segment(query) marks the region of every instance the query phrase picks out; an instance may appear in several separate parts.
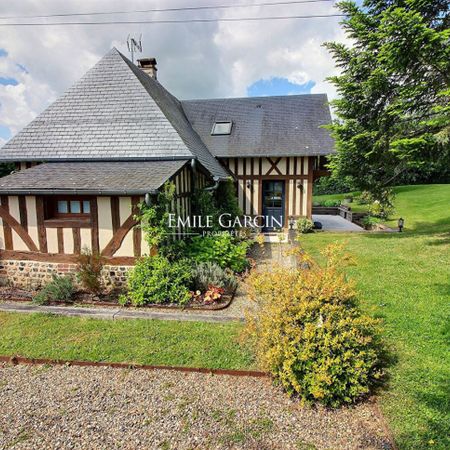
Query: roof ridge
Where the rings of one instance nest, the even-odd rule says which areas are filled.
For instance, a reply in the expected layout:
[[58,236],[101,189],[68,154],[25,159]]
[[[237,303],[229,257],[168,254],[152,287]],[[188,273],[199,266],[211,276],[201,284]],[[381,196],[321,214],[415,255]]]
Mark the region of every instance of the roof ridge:
[[289,98],[310,97],[314,96],[319,97],[319,96],[328,97],[326,93],[314,93],[310,94],[304,94],[282,95],[269,95],[265,96],[229,97],[207,98],[202,98],[190,99],[178,100],[182,103],[188,102],[203,101],[212,101],[235,100],[261,100],[268,99]]
[[[226,171],[201,138],[190,122],[183,108],[180,100],[163,86],[159,81],[154,79],[139,68],[123,54],[117,51],[127,65],[136,77],[148,94],[153,100],[170,123],[194,158],[198,160],[203,165],[214,175],[219,175],[222,179],[229,176]],[[170,114],[170,105],[165,105],[163,97],[167,97],[177,111],[171,110],[173,114]],[[184,128],[183,127],[188,127],[188,134]]]

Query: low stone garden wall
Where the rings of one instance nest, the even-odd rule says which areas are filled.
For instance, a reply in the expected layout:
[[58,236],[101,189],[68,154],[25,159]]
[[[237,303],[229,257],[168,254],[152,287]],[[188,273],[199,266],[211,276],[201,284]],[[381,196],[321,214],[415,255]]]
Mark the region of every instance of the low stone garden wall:
[[[75,274],[77,269],[77,265],[68,263],[55,263],[32,261],[6,260],[0,261],[0,285],[5,286],[9,286],[26,289],[37,289],[43,286],[52,280],[52,275],[60,275]],[[131,266],[119,266],[105,265],[102,270],[102,279],[106,288],[109,289],[124,287],[128,271],[133,267]],[[74,275],[74,280],[76,283],[76,278]]]

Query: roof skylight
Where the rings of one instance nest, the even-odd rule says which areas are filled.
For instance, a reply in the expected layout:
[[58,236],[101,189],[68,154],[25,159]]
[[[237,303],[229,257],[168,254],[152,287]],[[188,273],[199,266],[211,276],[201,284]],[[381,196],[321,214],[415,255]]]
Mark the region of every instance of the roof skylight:
[[218,121],[214,123],[211,133],[211,135],[229,135],[231,132],[232,126],[232,122],[230,121]]

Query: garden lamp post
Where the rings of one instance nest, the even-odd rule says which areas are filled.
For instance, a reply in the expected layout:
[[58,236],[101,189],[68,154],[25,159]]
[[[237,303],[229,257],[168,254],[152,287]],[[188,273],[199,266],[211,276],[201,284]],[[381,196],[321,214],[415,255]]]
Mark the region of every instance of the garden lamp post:
[[402,232],[404,225],[404,220],[403,218],[399,218],[398,221],[398,226],[399,232]]

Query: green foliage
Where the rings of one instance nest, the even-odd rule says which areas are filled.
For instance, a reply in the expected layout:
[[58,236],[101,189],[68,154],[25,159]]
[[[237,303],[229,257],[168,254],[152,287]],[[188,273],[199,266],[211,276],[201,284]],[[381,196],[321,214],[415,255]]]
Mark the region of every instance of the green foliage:
[[351,178],[352,177],[340,177],[324,176],[315,181],[313,185],[313,195],[325,195],[330,194],[350,192],[355,190],[355,186]]
[[0,177],[2,177],[11,174],[15,169],[15,164],[13,163],[0,163]]
[[[133,306],[142,306],[148,304],[164,304],[173,303],[183,305],[187,303],[190,298],[189,287],[192,279],[191,268],[191,263],[183,259],[176,261],[172,261],[161,255],[140,258],[134,267],[130,272],[128,278],[128,298]],[[124,300],[122,297],[120,300],[123,305]]]
[[70,300],[72,296],[75,291],[74,285],[71,277],[67,276],[59,276],[53,275],[53,279],[33,298],[33,302],[37,304],[46,304],[53,301],[57,301],[66,302]]
[[393,206],[387,205],[385,205],[378,200],[376,200],[369,206],[368,210],[369,214],[375,217],[382,219],[387,219],[393,214],[394,210]]
[[229,268],[235,272],[239,273],[246,269],[249,264],[246,257],[247,251],[250,245],[250,241],[239,241],[232,237],[229,233],[224,232],[219,234],[210,236],[195,236],[188,245],[186,253],[189,258],[197,262],[213,262],[224,268]]
[[361,219],[361,223],[364,228],[364,229],[369,230],[376,226],[379,222],[380,224],[380,219],[376,217],[374,217],[370,215],[366,215]]
[[363,191],[357,198],[356,200],[358,204],[365,205],[369,204],[374,201],[371,193],[367,191]]
[[139,221],[145,237],[150,249],[157,249],[160,251],[170,251],[173,242],[171,234],[174,231],[169,228],[169,214],[173,207],[175,191],[175,184],[172,182],[166,182],[156,197],[152,199],[152,203],[150,206],[144,203],[140,204],[140,211],[137,217]]
[[313,206],[333,207],[337,207],[341,205],[341,200],[328,199],[326,200],[318,200],[313,202]]
[[340,271],[341,255],[337,253],[341,247],[328,247],[324,253],[328,259],[325,267],[321,267],[303,255],[310,268],[294,270],[281,267],[262,272],[255,272],[250,275],[249,283],[253,288],[253,298],[259,303],[256,315],[248,319],[247,334],[254,346],[257,358],[262,368],[269,370],[290,394],[296,394],[306,403],[320,402],[325,405],[334,407],[355,402],[362,396],[368,394],[372,385],[383,376],[382,368],[383,352],[378,321],[361,314],[356,307],[356,293]]
[[396,229],[398,216],[406,219],[404,233],[317,233],[304,236],[302,244],[309,251],[316,255],[320,249],[331,242],[345,242],[355,259],[355,264],[348,267],[346,271],[349,277],[355,280],[361,293],[360,307],[372,317],[383,317],[386,341],[398,357],[389,368],[389,382],[386,390],[378,392],[378,402],[392,430],[398,448],[420,450],[431,449],[448,450],[450,446],[450,437],[448,430],[450,415],[448,404],[448,382],[450,371],[450,361],[448,357],[448,290],[450,259],[449,243],[450,217],[448,206],[450,195],[450,183],[441,185],[399,186],[394,188],[396,195],[395,203],[396,216],[385,224]]
[[196,189],[192,198],[192,207],[195,214],[205,218],[209,216],[211,217],[212,231],[218,231],[220,228],[219,223],[219,219],[220,213],[216,203],[215,191],[206,191],[203,189]]
[[337,207],[341,205],[341,201],[339,200],[326,200],[323,202],[323,206],[328,207]]
[[377,198],[371,193],[367,191],[363,191],[359,197],[357,197],[357,203],[360,204],[368,205],[368,211],[371,216],[376,217],[383,219],[387,219],[393,214],[395,210],[394,208],[395,194],[394,190],[390,189],[385,189],[379,193],[378,198]]
[[330,165],[334,178],[351,177],[355,184],[355,188],[370,191],[376,200],[380,200],[383,191],[410,172],[416,174],[450,166],[450,92],[449,88],[450,78],[449,15],[448,2],[441,0],[430,2],[419,0],[392,0],[388,2],[366,0],[362,8],[350,1],[339,2],[337,6],[347,16],[343,23],[344,30],[352,42],[352,47],[336,42],[326,44],[342,74],[329,78],[337,88],[339,98],[332,102],[337,118],[331,127],[332,133],[336,141],[337,153],[331,156]]
[[250,349],[239,345],[237,341],[243,326],[238,322],[215,323],[186,321],[137,319],[133,320],[102,320],[83,317],[68,317],[46,314],[20,314],[0,312],[0,354],[10,356],[19,355],[31,358],[44,358],[60,360],[71,360],[117,362],[137,364],[180,366],[226,369],[254,369],[253,360]]
[[312,220],[306,218],[302,218],[297,221],[297,229],[300,233],[304,234],[312,232],[314,228],[314,224]]
[[212,226],[211,231],[219,231],[221,228],[219,222],[220,215],[225,213],[230,214],[232,218],[241,216],[242,212],[238,204],[235,186],[232,180],[228,179],[219,183],[217,190],[213,191],[206,191],[203,189],[196,190],[193,196],[193,209],[196,215],[199,215],[203,217],[211,216],[212,220]]
[[193,288],[196,292],[198,290],[203,293],[207,291],[210,286],[222,288],[229,292],[233,292],[237,287],[237,279],[230,270],[224,269],[214,262],[198,262],[193,268]]
[[88,291],[98,295],[102,289],[102,279],[101,274],[104,263],[104,258],[98,253],[92,253],[90,249],[84,247],[78,258],[77,273],[77,277],[82,286]]
[[220,183],[218,188],[216,192],[216,197],[217,207],[220,214],[226,213],[231,214],[231,217],[237,217],[242,215],[243,213],[239,207],[238,200],[236,193],[236,188],[232,180],[228,179]]

